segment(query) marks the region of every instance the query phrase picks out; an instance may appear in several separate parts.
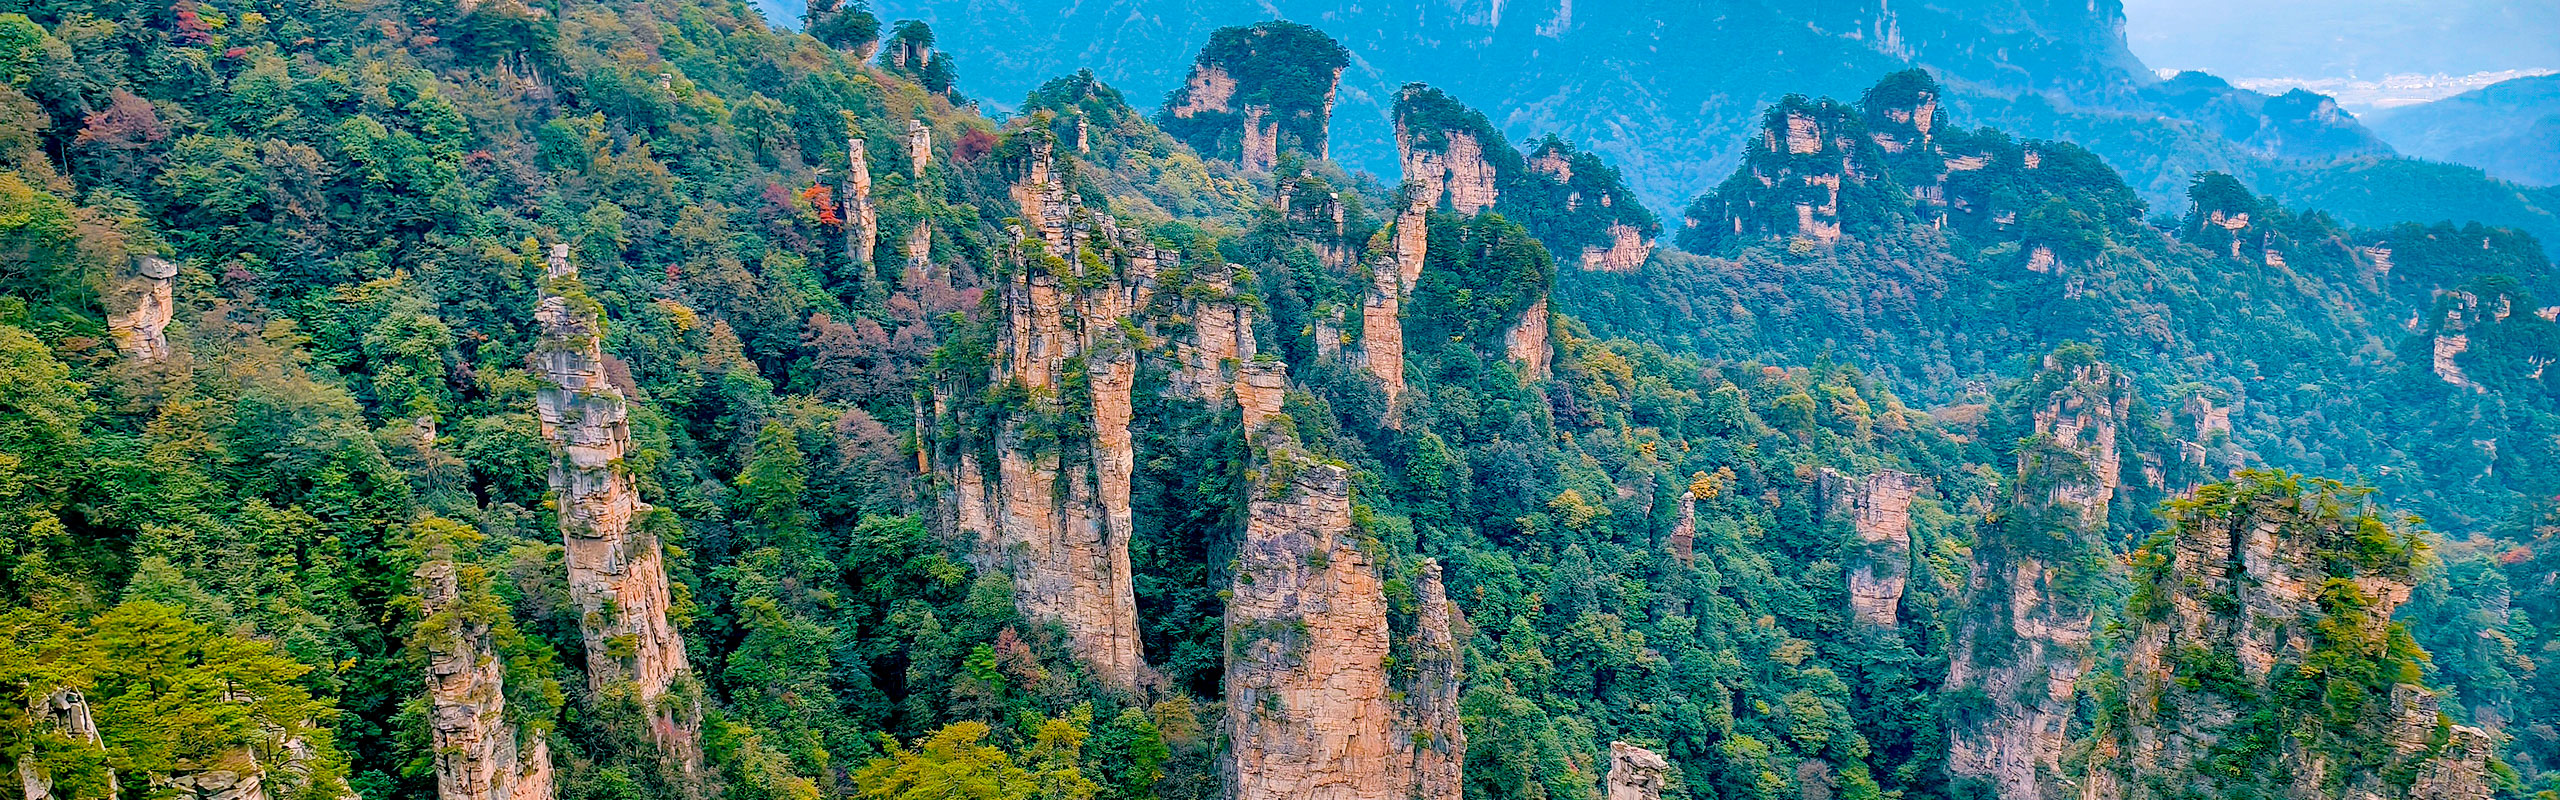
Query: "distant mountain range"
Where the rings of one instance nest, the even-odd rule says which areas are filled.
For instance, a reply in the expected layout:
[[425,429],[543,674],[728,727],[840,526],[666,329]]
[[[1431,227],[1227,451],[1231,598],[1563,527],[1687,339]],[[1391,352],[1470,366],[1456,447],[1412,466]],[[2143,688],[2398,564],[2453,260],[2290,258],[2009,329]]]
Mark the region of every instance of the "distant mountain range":
[[1759,109],[1789,94],[1852,97],[1883,74],[1913,66],[1927,67],[1947,88],[1952,110],[2023,136],[2078,141],[2119,169],[2157,212],[2180,212],[2186,182],[2205,169],[2233,173],[2290,203],[2326,208],[2355,223],[2381,224],[2414,219],[2473,220],[2515,226],[2560,243],[2560,222],[2550,198],[2462,168],[2407,161],[2325,98],[2302,91],[2272,98],[2199,73],[2163,81],[2128,48],[2121,2],[1976,1],[1917,5],[1873,0],[1787,5],[1733,2],[1671,3],[1640,0],[1545,0],[1378,5],[1296,0],[1183,2],[1122,0],[1051,4],[1006,0],[895,0],[875,7],[883,19],[917,18],[952,32],[939,46],[956,57],[962,90],[1002,111],[1044,80],[1085,67],[1145,105],[1180,85],[1182,62],[1165,54],[1194,52],[1217,27],[1277,17],[1314,25],[1340,40],[1351,54],[1335,116],[1334,159],[1380,175],[1396,175],[1388,127],[1395,87],[1425,81],[1478,108],[1516,142],[1553,133],[1583,144],[1622,168],[1639,197],[1659,211],[1675,210],[1733,169]]
[[2366,125],[2409,155],[2479,167],[2491,175],[2514,182],[2537,185],[2560,184],[2560,74],[2513,79],[2432,103],[2375,112],[2364,117]]

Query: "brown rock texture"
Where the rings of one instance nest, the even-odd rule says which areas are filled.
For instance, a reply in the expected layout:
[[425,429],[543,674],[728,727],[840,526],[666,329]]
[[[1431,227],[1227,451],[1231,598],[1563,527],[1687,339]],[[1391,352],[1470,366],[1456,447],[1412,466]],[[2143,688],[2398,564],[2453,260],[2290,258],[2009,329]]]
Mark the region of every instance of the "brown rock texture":
[[[1436,131],[1437,137],[1426,137],[1421,132],[1405,129],[1403,120],[1398,120],[1397,138],[1404,181],[1418,193],[1416,200],[1430,209],[1443,205],[1462,216],[1468,216],[1493,207],[1499,199],[1496,170],[1487,158],[1484,145],[1470,132],[1452,130]],[[1432,138],[1441,140],[1436,148],[1430,144]]]
[[1504,333],[1504,345],[1507,358],[1525,380],[1537,381],[1546,379],[1550,373],[1551,351],[1549,337],[1551,324],[1548,298],[1541,294],[1522,314],[1519,320]]
[[672,696],[678,678],[688,671],[685,643],[667,618],[670,601],[661,543],[633,522],[650,507],[642,502],[624,460],[630,449],[626,397],[606,376],[601,345],[603,322],[601,310],[586,296],[564,243],[551,248],[548,283],[534,315],[543,333],[532,357],[545,386],[536,394],[538,419],[553,456],[548,480],[557,499],[571,598],[580,611],[590,683],[601,695],[627,685],[650,716],[654,741],[688,776],[698,774],[701,764],[698,708],[690,698]]
[[1263,105],[1250,105],[1245,108],[1242,116],[1240,146],[1241,151],[1240,166],[1246,170],[1267,172],[1276,166],[1279,149],[1279,121],[1270,114],[1271,108]]
[[1238,85],[1223,65],[1214,64],[1196,64],[1186,81],[1186,90],[1183,94],[1183,102],[1169,107],[1169,113],[1178,118],[1189,118],[1200,114],[1232,111],[1230,104]]
[[1651,750],[1619,741],[1611,741],[1610,746],[1610,762],[1602,800],[1660,800],[1670,771],[1670,765],[1666,759]]
[[922,180],[932,162],[932,132],[923,119],[911,119],[906,134],[906,147],[913,179]]
[[[2492,747],[2489,733],[2446,721],[2435,693],[2414,683],[2398,682],[2382,697],[2366,697],[2361,715],[2340,716],[2347,699],[2365,693],[2355,677],[2325,671],[2361,661],[2391,680],[2395,647],[2415,649],[2389,617],[2409,596],[2418,555],[2414,544],[2375,545],[2379,520],[2357,519],[2337,494],[2292,482],[2289,476],[2243,473],[2235,482],[2205,487],[2174,523],[2171,535],[2143,552],[2124,678],[2124,707],[2119,725],[2100,730],[2101,746],[2119,757],[2090,763],[2093,784],[2134,800],[2167,797],[2168,787],[2244,786],[2262,796],[2371,798],[2402,797],[2487,798],[2486,760]],[[2227,758],[2234,737],[2247,737],[2255,757],[2234,775],[2228,765],[2207,767],[2207,759]],[[2289,699],[2279,685],[2308,683],[2309,699]],[[2254,717],[2271,714],[2273,723],[2252,723]],[[2414,681],[2414,664],[2400,674]]]
[[1836,508],[1851,520],[1864,548],[1852,554],[1845,579],[1854,617],[1862,623],[1883,627],[1897,626],[1899,606],[1910,570],[1910,504],[1919,486],[1919,479],[1909,473],[1887,470],[1847,482]]
[[147,362],[156,362],[168,357],[172,352],[165,332],[174,315],[173,282],[178,270],[172,262],[155,256],[138,256],[131,261],[129,274],[122,276],[106,299],[109,305],[108,322],[111,336],[122,353],[128,357]]
[[430,731],[439,800],[549,800],[556,796],[547,742],[539,737],[521,743],[518,728],[505,717],[504,666],[496,653],[491,624],[468,598],[488,596],[487,575],[456,562],[448,546],[420,565],[414,576],[427,622],[421,625],[421,643],[427,651]]
[[844,221],[848,259],[854,264],[871,264],[878,244],[878,209],[872,198],[872,177],[869,169],[866,139],[856,137],[848,140],[848,167],[846,172],[842,214]]
[[1388,401],[1390,425],[1394,424],[1396,407],[1406,389],[1404,347],[1400,316],[1401,295],[1405,290],[1399,260],[1381,259],[1372,264],[1372,286],[1364,296],[1361,314],[1361,361],[1381,387]]
[[[1066,187],[1068,165],[1057,160],[1053,142],[1034,141],[1022,176],[1009,191],[1021,210],[1020,246],[1011,253],[1012,267],[997,291],[1002,317],[990,383],[1021,388],[1036,408],[1018,409],[998,421],[991,443],[994,471],[988,474],[977,447],[967,447],[948,459],[952,526],[973,543],[979,566],[1011,574],[1017,606],[1031,621],[1063,627],[1070,650],[1105,684],[1134,692],[1151,680],[1140,651],[1128,548],[1134,525],[1130,494],[1134,460],[1131,426],[1139,344],[1123,330],[1150,302],[1156,277],[1171,257],[1078,205]],[[1067,415],[1088,419],[1092,433],[1087,439],[1034,443],[1029,428],[1034,416]],[[1209,353],[1211,371],[1232,354],[1235,331],[1204,318],[1201,328],[1218,328],[1228,339],[1226,351]],[[1086,397],[1070,397],[1069,373],[1080,359]],[[1231,312],[1224,317],[1229,327],[1240,323]]]
[[2089,604],[2085,561],[2052,561],[2050,540],[2060,538],[2065,549],[2103,548],[2107,505],[2118,485],[2116,433],[2130,405],[2130,383],[2104,364],[2049,356],[2023,403],[2041,445],[2022,448],[2020,473],[2009,511],[1996,526],[1986,528],[1970,568],[1946,686],[1949,691],[1981,697],[1981,705],[1950,720],[1948,770],[1953,775],[1988,782],[2003,800],[2054,798],[2069,794],[2060,764],[2076,700],[2077,681],[2090,667],[2094,609]]
[[1678,519],[1668,538],[1667,547],[1671,555],[1685,566],[1694,564],[1694,541],[1696,529],[1696,510],[1697,494],[1693,491],[1684,491],[1677,503]]
[[1582,269],[1589,271],[1620,273],[1634,272],[1641,267],[1650,256],[1655,243],[1635,227],[1613,222],[1608,228],[1611,244],[1606,248],[1587,246],[1581,252],[1579,262]]
[[1241,800],[1316,798],[1324,800],[1459,800],[1466,743],[1456,710],[1461,684],[1458,620],[1434,563],[1425,562],[1420,572],[1416,629],[1410,649],[1416,668],[1410,683],[1396,681],[1389,666],[1392,638],[1380,565],[1352,521],[1349,471],[1302,449],[1281,411],[1287,385],[1285,367],[1276,361],[1256,361],[1243,370],[1234,389],[1259,462],[1227,607],[1229,796]]

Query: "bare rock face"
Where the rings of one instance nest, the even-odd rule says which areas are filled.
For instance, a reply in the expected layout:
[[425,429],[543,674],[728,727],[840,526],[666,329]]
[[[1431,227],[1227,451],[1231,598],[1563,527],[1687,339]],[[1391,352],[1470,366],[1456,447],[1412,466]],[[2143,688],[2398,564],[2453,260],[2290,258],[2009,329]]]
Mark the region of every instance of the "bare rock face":
[[108,297],[109,307],[108,322],[111,335],[121,352],[128,357],[147,362],[156,362],[168,357],[172,352],[165,332],[173,317],[173,280],[178,270],[172,262],[155,256],[137,256],[132,261],[129,274],[122,277]]
[[1610,764],[1607,775],[1603,800],[1660,800],[1670,771],[1670,765],[1666,759],[1651,750],[1619,741],[1611,741],[1610,746]]
[[921,181],[925,176],[928,168],[932,162],[932,131],[922,119],[911,119],[906,133],[906,146],[913,179]]
[[487,595],[487,576],[455,562],[449,546],[419,566],[415,577],[428,623],[421,626],[422,643],[428,651],[429,720],[439,800],[549,800],[556,795],[547,741],[537,737],[520,745],[518,728],[506,719],[503,666],[491,637],[492,627],[465,598]]
[[2457,360],[2469,350],[2470,341],[2467,333],[2472,325],[2483,320],[2479,299],[2471,292],[2450,292],[2447,307],[2436,325],[2432,345],[2431,369],[2444,383],[2478,392],[2486,392],[2485,388],[2469,378]]
[[[2099,744],[2117,757],[2091,763],[2092,780],[2137,800],[2166,796],[2163,788],[2223,784],[2268,797],[2488,797],[2485,767],[2491,735],[2446,721],[2434,692],[2410,682],[2397,683],[2383,696],[2370,696],[2353,672],[2367,670],[2414,681],[2418,669],[2402,648],[2413,649],[2389,618],[2409,594],[2418,553],[2413,534],[2392,531],[2321,485],[2308,488],[2289,476],[2244,473],[2233,482],[2204,487],[2173,523],[2172,536],[2142,553],[2132,641],[2126,658],[2122,720]],[[2250,764],[2207,764],[2229,756],[2234,737],[2247,737]],[[2361,696],[2362,716],[2340,717]]]
[[689,671],[684,642],[667,617],[670,601],[661,543],[633,524],[647,509],[624,460],[631,448],[625,395],[606,376],[601,345],[603,322],[601,311],[585,294],[563,244],[551,248],[548,282],[535,315],[543,334],[532,358],[546,385],[537,393],[537,415],[553,456],[548,482],[557,496],[571,598],[580,610],[590,683],[601,695],[627,685],[650,713],[653,738],[687,776],[700,774],[699,709],[694,700],[670,697],[677,680]]
[[1227,676],[1230,796],[1242,800],[1321,798],[1332,800],[1459,799],[1466,742],[1456,711],[1461,684],[1457,612],[1447,599],[1436,564],[1425,562],[1418,582],[1420,606],[1411,652],[1416,668],[1410,683],[1397,682],[1388,665],[1392,642],[1382,571],[1352,521],[1349,471],[1303,450],[1280,410],[1286,389],[1285,367],[1277,361],[1257,361],[1242,371],[1235,388],[1249,439],[1260,458],[1227,611]]
[[1864,550],[1852,556],[1845,580],[1855,619],[1866,624],[1889,628],[1898,625],[1899,604],[1908,578],[1910,554],[1910,504],[1919,486],[1919,478],[1908,473],[1888,470],[1847,482],[1837,501],[1837,509],[1851,519]]
[[1175,369],[1170,388],[1176,394],[1206,401],[1221,399],[1227,392],[1237,367],[1251,361],[1259,351],[1253,332],[1252,309],[1239,294],[1234,281],[1240,268],[1230,265],[1214,265],[1201,268],[1191,276],[1192,287],[1182,293],[1184,304],[1179,310],[1191,319],[1190,333],[1173,341]]
[[2094,609],[2089,602],[2089,576],[2075,572],[2085,560],[2051,558],[2054,538],[2071,551],[2103,550],[2108,504],[2117,486],[2116,433],[2130,405],[2130,384],[2106,365],[2086,356],[2050,356],[2022,402],[2043,445],[2022,451],[2018,486],[2000,526],[1986,529],[1970,566],[1946,687],[1983,700],[1950,720],[1948,770],[1952,775],[1988,782],[2003,800],[2037,800],[2070,795],[2059,761],[2066,748],[2079,679],[2090,667]]
[[1507,358],[1520,372],[1523,378],[1530,381],[1544,380],[1550,373],[1551,350],[1549,340],[1551,322],[1547,297],[1540,295],[1504,335],[1504,345]]
[[[1463,107],[1437,90],[1410,85],[1400,94],[1395,122],[1401,169],[1408,189],[1417,193],[1408,200],[1423,204],[1426,209],[1444,205],[1461,216],[1470,216],[1494,206],[1499,201],[1498,174],[1489,156],[1487,137],[1492,134],[1481,115]],[[1507,144],[1495,139],[1490,144],[1519,166]]]
[[1394,410],[1406,389],[1404,349],[1400,316],[1401,297],[1406,286],[1401,275],[1400,260],[1380,259],[1372,265],[1372,286],[1364,296],[1361,315],[1361,361],[1386,394],[1390,411],[1389,424],[1395,424]]
[[[86,699],[79,691],[61,688],[37,697],[26,710],[31,732],[40,730],[54,733],[92,748],[104,748],[102,737]],[[25,800],[55,800],[55,781],[31,750],[18,755],[17,767]],[[121,790],[114,770],[107,770],[105,790],[107,798],[115,798]]]
[[1621,223],[1612,223],[1608,229],[1611,244],[1607,247],[1586,246],[1581,253],[1580,266],[1587,271],[1619,273],[1630,273],[1640,268],[1650,256],[1655,244],[1653,240],[1634,227]]
[[842,214],[844,219],[848,258],[855,264],[871,264],[878,242],[878,210],[872,198],[872,177],[869,169],[866,140],[857,136],[848,140],[848,167],[846,175]]
[[[1329,123],[1343,70],[1348,64],[1348,52],[1318,29],[1281,20],[1216,30],[1195,59],[1184,86],[1174,91],[1156,120],[1161,129],[1213,160],[1234,160],[1246,170],[1267,171],[1276,165],[1280,152],[1297,151],[1322,159],[1328,156]],[[1329,75],[1320,87],[1302,77],[1306,75]]]
[[[953,487],[950,519],[957,532],[973,542],[980,567],[1012,575],[1016,605],[1029,620],[1062,626],[1070,649],[1105,684],[1135,692],[1152,678],[1141,656],[1128,547],[1134,524],[1130,493],[1134,462],[1131,423],[1140,343],[1123,330],[1152,299],[1154,282],[1172,257],[1077,204],[1067,188],[1069,164],[1058,161],[1052,141],[1032,141],[1023,175],[1010,189],[1022,221],[1009,275],[997,291],[1003,317],[989,383],[1024,388],[1039,408],[1017,410],[999,421],[991,443],[994,473],[985,472],[977,447],[962,448],[944,476]],[[1035,444],[1028,426],[1039,415],[1070,415],[1090,420],[1091,438]],[[1075,407],[1065,406],[1070,373],[1080,359],[1088,397]]]

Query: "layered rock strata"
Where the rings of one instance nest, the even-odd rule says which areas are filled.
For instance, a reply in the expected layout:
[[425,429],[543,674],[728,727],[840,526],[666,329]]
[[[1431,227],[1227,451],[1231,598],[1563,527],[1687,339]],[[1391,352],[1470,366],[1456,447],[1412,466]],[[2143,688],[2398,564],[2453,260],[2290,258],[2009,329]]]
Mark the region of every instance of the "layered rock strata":
[[2108,505],[2118,487],[2116,434],[2129,407],[2130,384],[2105,364],[2050,356],[2020,408],[2032,417],[2037,445],[2025,447],[2009,512],[1984,531],[1967,576],[1962,617],[1946,683],[1949,691],[1981,696],[1983,705],[1950,720],[1948,770],[1953,776],[1986,782],[2002,800],[2036,800],[2070,795],[2060,768],[2080,677],[2091,667],[2092,577],[2078,573],[2104,560],[2078,556],[2103,550]]
[[428,664],[429,728],[439,800],[551,800],[556,794],[547,742],[539,736],[520,742],[519,729],[507,719],[503,667],[492,637],[492,626],[468,598],[488,596],[487,578],[471,567],[457,563],[448,547],[420,565],[415,574],[423,612],[436,630],[423,632]]
[[1661,800],[1671,766],[1666,759],[1651,750],[1619,741],[1611,741],[1610,746],[1610,760],[1602,800]]
[[1834,503],[1836,511],[1851,520],[1861,548],[1852,552],[1845,582],[1854,618],[1865,624],[1889,628],[1898,625],[1899,605],[1910,574],[1910,504],[1919,487],[1918,477],[1904,472],[1888,470],[1847,481]]
[[1420,608],[1411,649],[1417,670],[1410,682],[1397,681],[1389,665],[1392,633],[1377,545],[1353,526],[1349,471],[1319,459],[1299,445],[1281,410],[1287,387],[1285,368],[1276,361],[1256,361],[1243,368],[1234,388],[1258,462],[1226,618],[1230,796],[1242,800],[1317,798],[1324,800],[1457,800],[1461,795],[1465,740],[1455,712],[1461,684],[1455,613],[1441,585],[1437,564],[1424,563],[1420,578]]
[[[2090,795],[2139,799],[2182,796],[2186,787],[2214,787],[2280,797],[2400,798],[2487,798],[2486,763],[2494,742],[2485,730],[2449,723],[2434,692],[2414,683],[2417,667],[2401,648],[2413,649],[2390,616],[2410,596],[2417,554],[2413,539],[2320,489],[2305,491],[2287,477],[2245,473],[2234,483],[2205,487],[2165,540],[2147,550],[2125,671],[2121,727],[2103,731],[2096,748],[2108,758],[2091,761]],[[2366,696],[2361,715],[2341,717],[2349,698],[2367,692],[2353,674],[2367,671],[2401,679],[2383,697]],[[2230,764],[2235,752],[2251,753],[2246,763]]]
[[626,395],[607,376],[601,345],[604,324],[601,308],[587,297],[563,243],[551,249],[546,286],[535,314],[542,335],[531,359],[545,384],[536,394],[537,414],[553,458],[549,477],[563,539],[571,600],[579,610],[590,684],[603,696],[629,690],[649,716],[653,741],[688,777],[700,774],[699,701],[676,687],[689,670],[685,644],[667,616],[671,604],[661,542],[635,522],[651,508],[641,500],[626,460],[631,448]]

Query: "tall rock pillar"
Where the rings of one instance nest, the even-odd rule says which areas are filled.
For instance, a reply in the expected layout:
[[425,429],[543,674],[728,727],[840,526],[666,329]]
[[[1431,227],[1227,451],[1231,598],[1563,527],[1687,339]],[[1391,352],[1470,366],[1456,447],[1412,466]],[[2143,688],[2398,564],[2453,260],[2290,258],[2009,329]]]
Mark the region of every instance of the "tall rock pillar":
[[676,686],[689,670],[684,642],[667,617],[670,600],[661,542],[634,522],[651,507],[642,502],[625,459],[631,449],[626,395],[607,378],[601,344],[604,323],[601,309],[586,294],[563,243],[550,252],[547,283],[535,313],[542,334],[532,359],[545,384],[536,394],[537,416],[553,457],[548,480],[556,498],[572,602],[579,608],[590,685],[602,696],[629,690],[649,716],[653,740],[688,778],[701,775],[698,700]]
[[[524,741],[517,726],[507,718],[504,684],[505,670],[492,635],[496,616],[507,613],[492,593],[484,570],[457,559],[452,534],[437,530],[426,544],[426,559],[413,574],[425,617],[414,644],[426,652],[430,706],[429,719],[438,800],[552,800],[557,794],[546,740],[538,736]],[[436,526],[469,534],[460,524],[433,519],[420,526]]]

